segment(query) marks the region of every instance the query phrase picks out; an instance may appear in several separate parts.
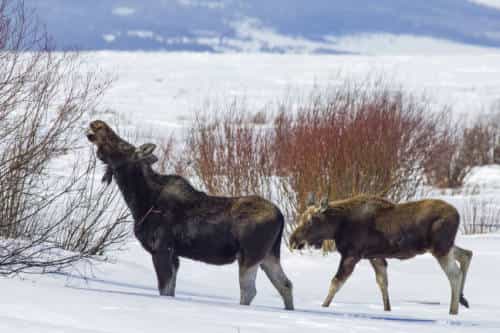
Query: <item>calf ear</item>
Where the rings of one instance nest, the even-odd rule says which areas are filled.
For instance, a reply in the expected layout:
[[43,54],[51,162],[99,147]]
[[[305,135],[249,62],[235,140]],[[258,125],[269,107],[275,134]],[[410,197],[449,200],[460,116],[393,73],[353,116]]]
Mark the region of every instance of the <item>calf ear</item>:
[[315,194],[313,192],[309,192],[307,196],[306,202],[306,206],[311,206],[315,205]]
[[321,200],[320,207],[320,211],[322,212],[326,211],[326,208],[327,210],[329,204],[329,200],[327,196],[326,196]]
[[151,154],[147,156],[144,159],[145,162],[152,165],[153,164],[157,162],[158,162],[158,158],[155,155]]
[[137,152],[142,156],[146,156],[152,154],[155,149],[156,149],[156,145],[152,143],[148,143],[141,145],[137,150]]

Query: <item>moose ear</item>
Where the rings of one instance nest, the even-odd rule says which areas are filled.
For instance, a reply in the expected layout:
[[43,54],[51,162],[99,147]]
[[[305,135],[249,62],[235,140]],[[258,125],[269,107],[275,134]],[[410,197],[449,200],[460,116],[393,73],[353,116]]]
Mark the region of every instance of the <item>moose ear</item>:
[[158,158],[154,155],[152,154],[145,156],[143,160],[147,163],[151,165],[157,162],[158,162]]
[[323,212],[327,210],[329,203],[328,197],[326,196],[321,200],[320,207],[320,211]]
[[313,192],[309,192],[307,196],[306,202],[306,206],[311,206],[315,205],[315,194]]
[[148,143],[141,145],[138,149],[137,147],[137,152],[143,157],[150,155],[151,155],[156,148],[156,145],[152,143]]

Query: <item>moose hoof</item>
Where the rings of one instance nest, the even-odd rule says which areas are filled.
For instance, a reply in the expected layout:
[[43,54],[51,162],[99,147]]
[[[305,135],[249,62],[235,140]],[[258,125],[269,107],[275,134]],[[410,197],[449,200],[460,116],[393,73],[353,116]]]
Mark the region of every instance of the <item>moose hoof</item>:
[[460,297],[460,301],[459,299],[460,304],[467,308],[469,308],[469,304],[468,302],[463,295],[463,293]]
[[168,292],[160,291],[160,296],[175,297],[175,292]]

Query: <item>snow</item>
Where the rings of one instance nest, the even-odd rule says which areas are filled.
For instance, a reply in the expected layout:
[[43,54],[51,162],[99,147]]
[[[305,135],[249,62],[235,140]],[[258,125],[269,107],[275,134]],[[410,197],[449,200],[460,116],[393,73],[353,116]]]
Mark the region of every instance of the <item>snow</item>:
[[500,9],[500,0],[468,0],[471,2],[482,5]]
[[226,4],[222,1],[210,1],[190,0],[177,0],[178,3],[183,6],[188,7],[198,7],[212,9],[224,9]]
[[490,166],[477,167],[473,168],[468,174],[464,181],[465,186],[471,187],[478,186],[482,188],[486,188],[500,190],[500,165],[488,165]]
[[124,6],[121,6],[113,8],[112,13],[113,15],[122,16],[128,16],[132,15],[137,11],[133,8]]
[[115,41],[116,40],[116,36],[113,34],[103,34],[102,37],[106,42],[110,43]]
[[[290,252],[283,247],[282,261],[285,271],[293,282],[296,311],[284,311],[281,299],[263,273],[259,272],[256,298],[250,307],[240,307],[236,265],[213,266],[182,259],[175,298],[159,297],[156,290],[156,281],[150,257],[135,240],[130,240],[125,249],[104,262],[83,262],[58,274],[44,275],[26,275],[0,279],[0,332],[128,333],[133,332],[306,332],[310,331],[333,332],[496,332],[500,330],[498,280],[500,273],[500,234],[458,236],[457,244],[474,252],[465,292],[472,309],[461,308],[458,316],[448,316],[450,293],[448,281],[433,257],[425,255],[406,261],[390,260],[389,265],[389,289],[393,310],[389,313],[383,311],[381,296],[371,267],[367,262],[362,262],[327,310],[320,306],[339,261],[338,253],[324,256],[316,252]],[[397,56],[341,56],[163,53],[131,53],[99,52],[87,54],[91,60],[118,78],[103,101],[103,107],[109,109],[101,117],[118,116],[122,129],[134,128],[147,132],[151,129],[158,138],[174,131],[180,139],[186,124],[207,102],[223,102],[231,98],[245,99],[256,111],[286,96],[298,96],[317,86],[325,87],[337,84],[345,78],[366,78],[367,74],[386,73],[394,86],[402,85],[415,92],[425,92],[436,99],[436,106],[450,104],[457,114],[469,113],[478,114],[500,99],[500,54],[431,56],[425,55]],[[500,166],[487,166],[474,169],[466,180],[468,186],[476,186],[490,198],[500,197]],[[460,207],[471,196],[433,193],[432,196],[444,198]],[[153,38],[152,32],[139,30],[138,37]]]
[[[105,51],[88,54],[90,61],[99,65],[104,71],[112,73],[116,81],[103,99],[103,107],[112,110],[135,126],[165,130],[181,126],[191,119],[196,111],[210,103],[226,103],[236,98],[247,101],[250,110],[260,111],[280,100],[305,97],[314,87],[328,87],[341,83],[345,79],[362,80],[383,75],[390,85],[429,96],[437,109],[448,104],[457,116],[469,118],[488,110],[492,104],[500,100],[500,54],[492,52],[479,55],[463,55],[458,53],[453,55],[371,56],[347,55],[300,55],[174,53],[116,52]],[[141,37],[152,36],[144,32]]]
[[[334,44],[329,45],[339,51],[358,53],[368,55],[436,55],[471,54],[480,55],[488,52],[488,48],[455,42],[448,40],[430,37],[401,34],[377,33],[365,33],[363,34],[355,34],[348,36],[337,37],[335,36],[328,36],[324,39]],[[487,35],[492,38],[498,38],[498,32],[491,32]],[[489,52],[495,52],[498,50],[491,48]]]
[[38,276],[29,275],[22,278],[1,279],[0,316],[0,332],[70,332],[124,332],[302,332],[316,329],[326,332],[417,332],[423,330],[427,332],[471,332],[498,331],[500,327],[498,295],[498,277],[500,273],[500,235],[479,236],[459,237],[457,244],[475,251],[465,292],[471,304],[469,311],[461,306],[459,316],[448,316],[450,292],[448,282],[433,257],[426,255],[405,261],[389,260],[389,290],[393,307],[393,312],[384,312],[381,299],[371,266],[366,262],[360,263],[329,309],[321,308],[320,304],[326,294],[329,282],[336,269],[340,257],[336,254],[325,256],[314,252],[290,253],[284,248],[282,261],[285,270],[293,282],[296,310],[292,312],[283,310],[281,300],[263,273],[259,272],[257,284],[258,295],[250,307],[238,306],[239,294],[236,265],[211,266],[182,259],[177,286],[177,296],[173,298],[157,296],[155,276],[150,258],[136,242],[132,241],[116,261],[96,264],[91,270],[84,262],[76,268],[58,275]]
[[154,37],[154,33],[152,31],[146,30],[130,30],[126,32],[128,36],[142,38],[146,39],[150,39]]

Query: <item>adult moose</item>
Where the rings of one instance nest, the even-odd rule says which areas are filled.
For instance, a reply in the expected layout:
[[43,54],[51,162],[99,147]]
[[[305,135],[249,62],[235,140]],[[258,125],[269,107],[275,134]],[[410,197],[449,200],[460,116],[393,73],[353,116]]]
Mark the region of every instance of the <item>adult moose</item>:
[[179,256],[217,265],[229,264],[237,260],[239,265],[240,304],[248,306],[256,295],[255,281],[258,267],[262,268],[282,297],[287,310],[293,310],[292,284],[283,271],[280,262],[280,250],[284,219],[279,209],[268,201],[256,196],[232,197],[215,197],[196,190],[184,178],[174,175],[159,175],[150,167],[157,159],[152,153],[156,145],[146,144],[137,148],[119,137],[105,122],[98,120],[91,122],[87,134],[88,140],[97,146],[97,157],[106,164],[108,169],[103,180],[109,181],[114,178],[134,218],[134,233],[145,249],[151,254],[158,281],[160,295],[175,296],[176,277],[179,267]]
[[341,258],[338,270],[331,282],[328,294],[323,304],[324,307],[328,307],[336,294],[353,271],[356,264],[362,259],[369,259],[375,271],[376,280],[381,290],[385,311],[391,311],[388,291],[387,268],[386,258],[408,259],[428,251],[436,258],[449,280],[451,288],[451,297],[450,314],[458,314],[459,302],[468,308],[468,303],[463,294],[465,280],[472,255],[471,251],[460,248],[454,244],[459,224],[459,215],[454,207],[441,200],[425,200],[400,204],[395,204],[384,199],[372,196],[358,196],[350,199],[331,202],[324,198],[318,207],[312,203],[300,217],[299,225],[291,235],[290,244],[292,248],[299,249],[307,245],[320,247],[324,240],[334,240]]

